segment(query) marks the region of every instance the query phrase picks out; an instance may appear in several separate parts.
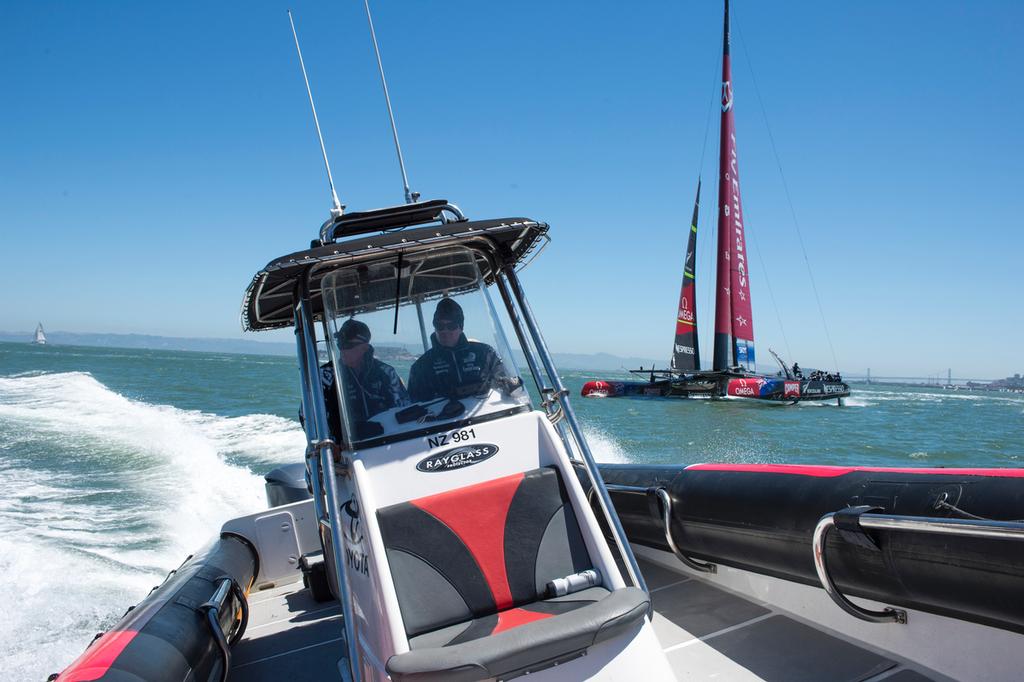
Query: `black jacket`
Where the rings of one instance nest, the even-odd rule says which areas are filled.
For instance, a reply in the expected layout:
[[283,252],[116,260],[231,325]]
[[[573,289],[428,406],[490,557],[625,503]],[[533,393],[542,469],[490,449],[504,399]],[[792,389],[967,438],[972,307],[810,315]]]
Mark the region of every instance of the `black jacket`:
[[[344,366],[345,378],[342,385],[346,391],[346,401],[349,407],[351,420],[355,423],[368,420],[380,412],[409,404],[409,395],[401,379],[393,367],[373,357],[372,347],[365,354],[361,372]],[[335,386],[335,373],[332,365],[326,364],[321,367],[321,383],[324,395],[328,421],[332,432],[336,437],[341,435],[341,424],[337,390]]]
[[481,394],[508,378],[508,374],[495,350],[487,344],[468,340],[463,333],[454,347],[449,348],[439,344],[435,334],[431,334],[432,348],[417,360],[410,369],[409,394],[414,403],[441,397],[458,398]]

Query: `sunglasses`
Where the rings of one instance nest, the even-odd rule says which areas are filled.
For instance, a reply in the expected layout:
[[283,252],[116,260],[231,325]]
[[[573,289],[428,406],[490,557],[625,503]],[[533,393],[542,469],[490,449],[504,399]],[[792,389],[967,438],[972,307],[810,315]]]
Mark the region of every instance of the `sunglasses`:
[[341,344],[341,348],[344,350],[350,350],[366,343],[365,341],[349,341]]
[[457,322],[453,321],[439,321],[434,323],[434,328],[438,331],[451,331],[460,329],[461,325]]

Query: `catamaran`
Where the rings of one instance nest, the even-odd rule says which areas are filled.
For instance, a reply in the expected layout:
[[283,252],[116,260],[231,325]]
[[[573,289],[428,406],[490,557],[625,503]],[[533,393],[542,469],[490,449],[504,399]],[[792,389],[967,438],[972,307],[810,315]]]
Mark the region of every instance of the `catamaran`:
[[630,396],[687,398],[698,397],[737,397],[789,403],[812,400],[841,399],[849,396],[850,388],[837,373],[801,371],[798,365],[789,366],[772,352],[781,369],[776,375],[758,374],[756,367],[749,264],[745,235],[745,216],[741,204],[730,52],[730,30],[728,6],[726,2],[723,37],[721,114],[720,121],[717,268],[713,363],[712,371],[701,371],[696,308],[696,248],[701,185],[699,179],[688,237],[675,328],[675,336],[669,369],[632,370],[633,374],[646,376],[646,381],[597,380],[586,382],[581,391],[581,396],[596,398]]
[[[268,509],[227,520],[217,534],[51,680],[62,682],[361,680],[414,682],[529,679],[544,682],[583,680],[779,680],[889,682],[1017,679],[1024,664],[1024,616],[1016,598],[1024,584],[1024,471],[1013,469],[927,469],[714,464],[688,466],[598,465],[547,347],[518,274],[549,241],[549,225],[524,217],[472,220],[447,200],[421,201],[344,214],[330,180],[334,208],[309,247],[274,259],[258,270],[243,295],[242,322],[246,330],[294,329],[306,449],[266,477]],[[408,373],[374,358],[371,343],[382,338],[423,349]],[[524,355],[523,372],[513,363],[513,345]]]

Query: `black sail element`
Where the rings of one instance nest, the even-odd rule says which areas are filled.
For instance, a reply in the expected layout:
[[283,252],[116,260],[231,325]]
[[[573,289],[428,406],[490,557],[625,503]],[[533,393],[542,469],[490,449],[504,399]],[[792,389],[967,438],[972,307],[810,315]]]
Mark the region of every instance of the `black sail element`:
[[671,370],[679,372],[700,370],[700,362],[698,342],[696,308],[695,273],[698,216],[699,208],[701,181],[699,179],[689,234],[676,322],[675,338],[671,364]]

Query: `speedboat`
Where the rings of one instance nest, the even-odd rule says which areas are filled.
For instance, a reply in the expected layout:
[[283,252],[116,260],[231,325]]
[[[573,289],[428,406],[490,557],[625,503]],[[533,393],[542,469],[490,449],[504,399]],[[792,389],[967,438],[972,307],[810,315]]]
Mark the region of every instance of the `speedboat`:
[[[257,273],[244,296],[242,318],[249,331],[295,327],[307,449],[299,487],[305,499],[227,521],[211,546],[197,553],[57,678],[63,682],[90,680],[280,679],[285,670],[304,679],[383,680],[451,680],[506,679],[526,674],[543,679],[628,679],[641,669],[652,679],[673,679],[653,627],[650,595],[515,271],[536,254],[547,240],[547,224],[524,218],[470,221],[455,205],[441,199],[337,216],[327,221],[313,247],[275,259]],[[395,405],[374,404],[380,390],[347,364],[355,345],[368,353],[372,341],[418,349],[423,354]],[[520,349],[527,350],[536,393],[531,397],[516,367],[501,316],[509,319]],[[431,312],[459,309],[457,346],[443,345],[451,325],[428,327]],[[318,361],[317,341],[323,341],[330,359],[324,367]],[[355,342],[346,335],[355,322],[363,335]],[[338,377],[324,393],[326,376]]]
[[[686,467],[597,464],[516,274],[548,242],[548,225],[525,217],[469,221],[454,204],[441,200],[349,214],[327,221],[311,248],[276,258],[256,274],[244,296],[243,323],[250,330],[294,327],[307,447],[303,460],[267,474],[268,510],[225,521],[219,535],[188,559],[55,679],[61,682],[143,680],[375,680],[587,679],[898,680],[1016,680],[1024,663],[1024,616],[1016,600],[1024,583],[1024,470],[892,469],[713,464]],[[355,319],[372,332],[371,342],[401,344],[434,359],[441,331],[427,332],[429,312],[458,303],[472,350],[488,350],[492,371],[476,373],[470,383],[449,382],[442,395],[421,396],[411,380],[409,400],[371,413],[346,361],[345,325]],[[527,387],[512,359],[512,339],[526,359]],[[318,341],[330,360],[321,367]]]

